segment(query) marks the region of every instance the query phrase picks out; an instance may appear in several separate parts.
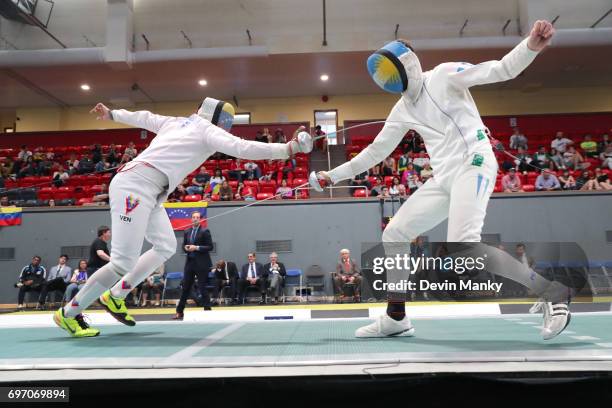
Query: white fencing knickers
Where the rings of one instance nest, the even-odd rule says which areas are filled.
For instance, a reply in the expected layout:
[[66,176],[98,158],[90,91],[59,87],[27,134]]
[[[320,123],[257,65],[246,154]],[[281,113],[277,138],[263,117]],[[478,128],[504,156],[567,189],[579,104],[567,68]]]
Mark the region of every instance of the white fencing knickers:
[[[112,234],[110,262],[94,273],[72,302],[65,309],[65,315],[74,316],[86,308],[111,286],[115,285],[112,289],[114,295],[125,297],[129,292],[175,253],[177,242],[167,214],[161,205],[168,196],[168,180],[166,175],[148,164],[140,162],[130,162],[122,168],[112,180],[109,189]],[[152,249],[141,255],[144,238],[153,245]]]

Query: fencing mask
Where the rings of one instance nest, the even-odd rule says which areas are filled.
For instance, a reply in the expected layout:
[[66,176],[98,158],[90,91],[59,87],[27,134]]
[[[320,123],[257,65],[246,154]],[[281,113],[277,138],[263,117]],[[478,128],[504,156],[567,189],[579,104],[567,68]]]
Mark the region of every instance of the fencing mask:
[[403,41],[396,40],[389,43],[371,55],[367,61],[367,69],[373,79],[383,90],[393,93],[406,93],[410,99],[414,101],[420,93],[423,81],[421,65],[416,55],[407,44]]
[[227,131],[231,129],[233,123],[235,111],[233,106],[229,103],[212,98],[206,97],[198,110],[197,114],[203,118],[209,121],[213,124]]

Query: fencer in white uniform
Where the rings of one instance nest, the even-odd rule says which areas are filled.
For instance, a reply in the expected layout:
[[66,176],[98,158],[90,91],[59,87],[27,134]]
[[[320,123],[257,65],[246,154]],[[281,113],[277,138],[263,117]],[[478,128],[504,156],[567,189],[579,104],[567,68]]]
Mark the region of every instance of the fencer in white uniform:
[[[317,173],[318,179],[334,184],[361,174],[382,161],[392,153],[407,132],[413,128],[421,134],[430,158],[434,176],[408,198],[391,220],[384,231],[382,238],[387,256],[397,248],[389,243],[408,243],[448,218],[447,242],[479,242],[489,198],[494,188],[498,167],[485,127],[469,90],[473,86],[510,80],[519,75],[549,43],[554,31],[549,22],[537,21],[528,36],[500,60],[489,61],[474,65],[463,62],[444,63],[423,74],[418,58],[408,43],[402,40],[393,41],[374,53],[368,60],[368,69],[375,82],[386,91],[400,93],[401,97],[391,111],[383,128],[371,144],[351,160],[327,172]],[[390,293],[388,313],[372,324],[357,330],[356,337],[377,337],[391,335],[410,336],[415,332],[405,314],[404,305],[405,295]],[[553,305],[549,301],[550,315],[563,314],[550,333],[543,331],[544,338],[553,337],[564,328],[569,313],[566,304]],[[520,276],[510,277],[526,285],[531,274],[526,271]],[[402,273],[387,272],[388,280],[398,279]],[[537,283],[540,288],[550,283],[541,278]]]
[[[118,170],[109,187],[110,207],[112,223],[112,245],[110,262],[95,272],[71,302],[64,307],[62,317],[73,318],[78,315],[112,286],[110,294],[121,302],[134,288],[175,253],[177,244],[173,229],[162,205],[166,198],[185,177],[215,152],[220,152],[235,157],[254,160],[275,159],[286,159],[297,153],[309,153],[312,149],[312,140],[306,132],[296,132],[294,139],[285,144],[248,141],[232,135],[227,131],[232,125],[234,109],[230,104],[211,98],[206,98],[197,112],[188,117],[168,117],[145,111],[110,110],[100,103],[91,111],[98,114],[98,119],[107,119],[145,129],[156,134],[150,145],[131,162]],[[141,255],[144,238],[151,243],[153,247]],[[132,325],[136,322],[116,317],[125,324]]]

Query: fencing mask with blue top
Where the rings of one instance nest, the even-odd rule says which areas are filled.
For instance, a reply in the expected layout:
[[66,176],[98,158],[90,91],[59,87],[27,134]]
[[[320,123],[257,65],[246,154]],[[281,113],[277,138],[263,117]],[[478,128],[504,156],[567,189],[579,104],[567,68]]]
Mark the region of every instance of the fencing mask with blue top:
[[234,119],[235,111],[233,106],[229,103],[212,98],[206,97],[198,110],[197,114],[203,118],[209,121],[213,124],[227,131],[231,129]]

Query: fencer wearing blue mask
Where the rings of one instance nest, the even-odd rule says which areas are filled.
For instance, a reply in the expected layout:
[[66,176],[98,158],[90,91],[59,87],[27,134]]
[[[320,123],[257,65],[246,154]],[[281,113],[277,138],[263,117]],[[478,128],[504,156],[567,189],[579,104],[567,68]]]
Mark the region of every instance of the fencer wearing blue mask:
[[[433,170],[433,177],[408,198],[388,224],[382,236],[383,243],[408,243],[448,219],[447,242],[479,242],[489,198],[494,189],[498,167],[485,127],[470,92],[471,87],[513,79],[528,67],[540,51],[548,45],[554,32],[552,25],[545,21],[537,21],[529,35],[500,60],[493,60],[474,65],[463,62],[443,63],[426,72],[422,72],[421,65],[414,49],[406,41],[398,40],[390,42],[372,54],[367,61],[367,69],[374,82],[384,90],[401,96],[392,109],[383,128],[372,143],[351,160],[327,172],[319,172],[315,177],[328,183],[335,184],[367,171],[390,156],[409,129],[414,129],[422,136]],[[392,335],[410,336],[415,332],[404,312],[405,293],[399,292],[390,296],[388,313],[371,325],[359,328],[356,337],[380,337]],[[555,313],[546,313],[542,334],[545,339],[551,338],[563,331],[569,315],[566,305],[546,302],[551,312],[555,306]],[[511,278],[531,288],[540,283],[531,281],[529,272]],[[404,274],[387,272],[388,281],[404,279]]]

